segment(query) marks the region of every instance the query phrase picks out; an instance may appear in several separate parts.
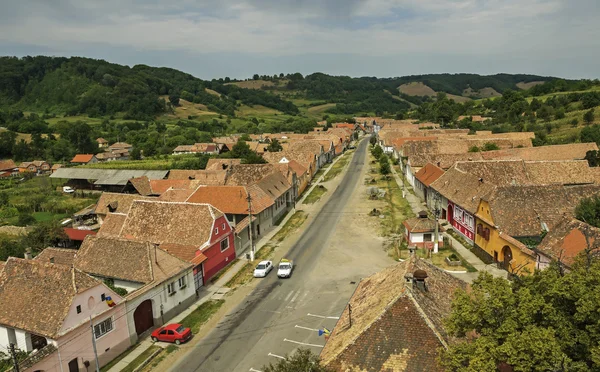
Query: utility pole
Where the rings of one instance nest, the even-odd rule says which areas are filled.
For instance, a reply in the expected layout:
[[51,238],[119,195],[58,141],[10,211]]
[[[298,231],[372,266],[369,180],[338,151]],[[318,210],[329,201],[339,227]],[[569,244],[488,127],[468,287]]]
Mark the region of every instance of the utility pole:
[[96,368],[96,372],[100,372],[98,358],[96,344],[94,330],[94,328],[91,314],[90,317],[90,325],[91,329],[92,341],[93,348],[95,359]]
[[438,243],[439,239],[438,235],[439,233],[438,229],[438,225],[439,211],[440,213],[439,206],[439,195],[436,195],[435,199],[434,212],[435,224],[434,245],[433,253],[438,253],[438,249],[439,247]]
[[348,304],[349,316],[349,326],[351,329],[352,325],[352,307],[350,303]]
[[252,199],[250,193],[248,192],[247,200],[248,202],[248,214],[249,218],[250,238],[251,249],[250,254],[250,260],[254,262],[254,251],[253,234],[252,213],[252,203],[251,205]]
[[19,372],[19,366],[17,358],[15,351],[15,345],[12,343],[10,343],[10,351],[14,366],[14,370],[15,372]]

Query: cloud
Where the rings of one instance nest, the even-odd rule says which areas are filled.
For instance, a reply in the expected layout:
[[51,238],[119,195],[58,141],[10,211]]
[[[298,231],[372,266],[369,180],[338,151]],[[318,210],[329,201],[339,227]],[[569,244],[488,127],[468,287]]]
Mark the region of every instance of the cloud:
[[[487,62],[512,55],[519,61],[535,61],[539,63],[567,52],[576,57],[590,54],[597,59],[600,55],[600,27],[596,21],[600,13],[596,0],[233,0],[177,1],[155,0],[109,0],[100,2],[92,0],[0,0],[0,45],[26,45],[64,52],[84,50],[92,45],[121,51],[127,49],[139,52],[192,56],[217,55],[234,55],[253,60],[297,58],[311,60],[318,56],[335,55],[403,60],[431,55],[439,56],[438,69],[444,70],[444,59],[453,60],[459,55],[466,62],[474,58]],[[460,71],[460,64],[454,63],[444,71]],[[565,65],[559,72],[563,74],[574,66]],[[342,71],[344,65],[355,67],[347,61],[339,61]]]

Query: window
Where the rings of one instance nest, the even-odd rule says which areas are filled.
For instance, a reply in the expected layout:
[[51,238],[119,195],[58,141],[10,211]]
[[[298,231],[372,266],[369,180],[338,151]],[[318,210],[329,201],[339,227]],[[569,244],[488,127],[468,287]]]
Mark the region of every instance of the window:
[[220,233],[219,232],[218,226],[216,229],[215,227],[214,233],[216,234]]
[[175,294],[175,283],[173,282],[171,283],[169,283],[167,287],[167,292],[169,296]]
[[226,224],[224,223],[223,223],[221,229],[222,227],[222,229],[224,232],[226,228]]
[[102,293],[101,296],[101,301],[105,301],[106,297],[104,293]]
[[423,235],[424,239],[424,242],[431,242],[432,240],[432,234],[425,234]]
[[94,326],[94,330],[95,338],[97,339],[108,333],[113,330],[113,323],[112,318],[109,318],[95,325]]
[[226,250],[229,248],[229,240],[228,238],[223,240],[220,243],[221,252],[225,251]]
[[186,278],[187,277],[183,276],[181,277],[180,277],[178,281],[179,287],[181,289],[185,288],[186,286]]
[[77,304],[76,309],[77,314],[80,314],[82,312],[81,307],[81,305],[78,305]]

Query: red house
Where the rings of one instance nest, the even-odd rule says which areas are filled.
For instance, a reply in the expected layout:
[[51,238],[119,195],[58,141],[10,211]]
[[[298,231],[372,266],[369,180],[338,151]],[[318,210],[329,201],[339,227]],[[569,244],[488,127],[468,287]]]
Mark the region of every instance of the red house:
[[[233,261],[236,257],[234,244],[233,231],[223,212],[208,204],[137,200],[132,203],[120,233],[120,237],[141,241],[147,241],[158,245],[163,249],[180,258],[194,264],[194,279],[197,290],[208,280],[227,265]],[[99,233],[103,232],[101,227]]]

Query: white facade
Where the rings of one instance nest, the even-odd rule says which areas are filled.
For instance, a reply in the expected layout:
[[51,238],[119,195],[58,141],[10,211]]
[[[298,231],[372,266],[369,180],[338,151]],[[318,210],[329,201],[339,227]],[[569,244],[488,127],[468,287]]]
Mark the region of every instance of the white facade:
[[[408,233],[409,237],[409,241],[411,244],[429,242],[433,242],[435,233],[433,232],[426,233],[420,232],[415,232],[413,233]],[[441,232],[438,232],[438,242],[443,242],[443,237]]]

